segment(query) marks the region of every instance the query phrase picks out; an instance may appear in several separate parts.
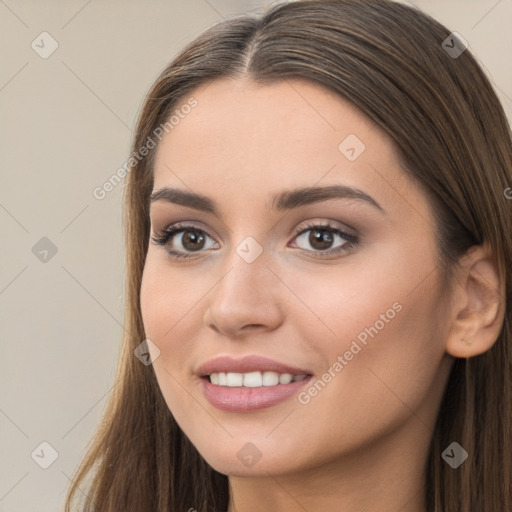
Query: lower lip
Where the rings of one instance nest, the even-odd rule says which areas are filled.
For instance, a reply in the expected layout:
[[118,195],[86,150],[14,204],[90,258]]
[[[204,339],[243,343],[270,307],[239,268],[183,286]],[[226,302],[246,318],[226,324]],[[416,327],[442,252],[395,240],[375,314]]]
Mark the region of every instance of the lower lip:
[[267,408],[277,404],[296,394],[298,390],[310,381],[312,376],[305,377],[305,379],[287,384],[280,384],[272,386],[265,386],[253,388],[247,387],[233,387],[214,385],[206,378],[201,378],[204,394],[206,398],[213,406],[224,411],[235,412],[247,412]]

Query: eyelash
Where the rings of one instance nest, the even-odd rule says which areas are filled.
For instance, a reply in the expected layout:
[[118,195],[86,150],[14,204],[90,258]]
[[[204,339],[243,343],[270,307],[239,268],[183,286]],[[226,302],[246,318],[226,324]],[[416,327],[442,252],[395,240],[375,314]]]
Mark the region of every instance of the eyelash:
[[[332,233],[340,236],[348,242],[334,249],[323,251],[306,251],[318,253],[312,257],[319,259],[329,257],[334,255],[351,251],[358,245],[358,240],[356,236],[347,233],[327,223],[317,224],[319,223],[306,223],[303,229],[294,236],[294,239],[306,232],[315,229]],[[192,231],[212,237],[204,230],[189,224],[181,224],[179,223],[175,225],[153,234],[152,239],[153,243],[160,246],[165,246],[174,235],[181,232]],[[167,248],[167,252],[173,257],[178,258],[189,258],[194,257],[194,253],[189,254]]]

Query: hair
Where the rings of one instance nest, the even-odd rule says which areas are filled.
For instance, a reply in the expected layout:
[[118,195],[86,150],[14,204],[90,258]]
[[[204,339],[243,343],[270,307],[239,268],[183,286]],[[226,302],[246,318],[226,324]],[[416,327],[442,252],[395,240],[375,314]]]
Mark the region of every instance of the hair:
[[[352,103],[387,132],[396,146],[402,168],[422,187],[433,209],[440,273],[449,285],[459,258],[475,245],[488,245],[503,287],[506,310],[499,335],[492,348],[479,356],[454,359],[434,429],[425,470],[425,506],[429,512],[451,512],[470,511],[501,512],[512,509],[512,391],[511,272],[505,268],[512,260],[512,205],[504,192],[512,183],[512,136],[504,110],[487,77],[468,48],[455,59],[441,45],[451,32],[423,11],[390,0],[305,0],[271,5],[264,13],[241,15],[216,23],[182,49],[158,77],[148,93],[139,116],[132,148],[134,155],[198,86],[222,78],[248,78],[263,85],[286,79],[303,79],[332,90]],[[131,158],[124,191],[124,219],[127,275],[126,288],[125,332],[118,364],[116,383],[99,426],[69,488],[64,509],[69,512],[75,499],[82,498],[79,511],[116,512],[120,511],[163,512],[194,509],[200,512],[227,511],[229,496],[229,478],[210,467],[177,424],[163,398],[152,365],[142,365],[132,352],[145,338],[140,306],[140,287],[150,233],[149,198],[153,185],[154,149],[144,158]],[[455,471],[442,460],[441,453],[455,440],[469,453],[469,458]],[[81,488],[92,474],[87,490]]]

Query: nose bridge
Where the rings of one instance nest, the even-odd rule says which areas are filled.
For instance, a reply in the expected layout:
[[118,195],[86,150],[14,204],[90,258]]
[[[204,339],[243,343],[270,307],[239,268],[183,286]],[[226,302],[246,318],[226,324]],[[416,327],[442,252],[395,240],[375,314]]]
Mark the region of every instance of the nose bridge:
[[[265,228],[265,220],[257,212],[252,209],[251,203],[257,203],[249,198],[244,199],[239,197],[236,212],[233,216],[234,221],[231,226],[229,236],[230,240],[226,247],[229,248],[229,253],[226,263],[227,269],[238,265],[241,272],[245,265],[248,266],[247,271],[250,274],[256,271],[259,272],[268,264],[268,248],[267,244],[268,232]],[[245,205],[241,203],[245,200]]]
[[225,271],[224,276],[219,283],[219,288],[222,288],[224,292],[243,294],[238,299],[250,299],[261,295],[265,291],[260,289],[263,284],[263,289],[268,283],[268,274],[272,274],[267,267],[269,264],[269,253],[259,241],[251,235],[243,237],[241,241],[235,242],[230,249],[230,253],[225,262]]
[[247,325],[255,325],[273,328],[278,324],[281,314],[276,294],[278,290],[277,283],[273,282],[276,278],[269,268],[269,253],[255,237],[249,235],[233,243],[222,267],[223,271],[221,276],[209,295],[208,310],[205,318],[206,324],[214,324],[217,329],[225,333],[233,333]]

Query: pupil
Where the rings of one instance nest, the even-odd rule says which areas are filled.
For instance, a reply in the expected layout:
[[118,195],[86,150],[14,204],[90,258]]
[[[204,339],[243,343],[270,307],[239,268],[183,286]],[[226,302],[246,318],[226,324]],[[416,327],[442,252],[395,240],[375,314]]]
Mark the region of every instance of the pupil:
[[[188,231],[184,233],[183,240],[182,239],[183,246],[189,250],[193,250],[192,251],[201,249],[202,246],[199,247],[196,245],[198,241],[201,242],[205,241],[204,240],[204,236],[200,233],[195,231]],[[187,247],[188,242],[192,242],[192,246],[191,247]]]
[[[324,249],[329,248],[332,242],[332,233],[326,230],[312,230],[310,235],[309,240],[312,246],[318,249]],[[320,246],[315,244],[320,243]]]

